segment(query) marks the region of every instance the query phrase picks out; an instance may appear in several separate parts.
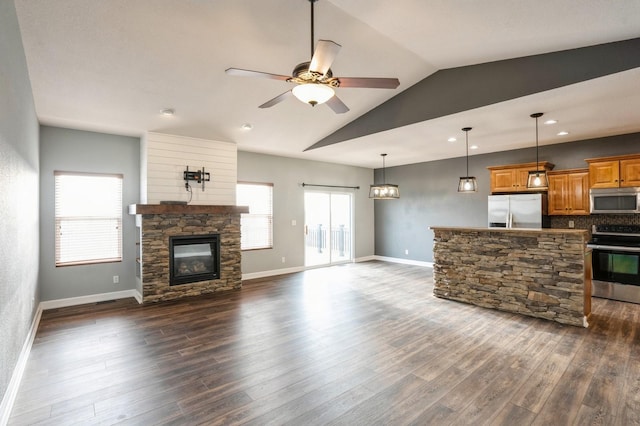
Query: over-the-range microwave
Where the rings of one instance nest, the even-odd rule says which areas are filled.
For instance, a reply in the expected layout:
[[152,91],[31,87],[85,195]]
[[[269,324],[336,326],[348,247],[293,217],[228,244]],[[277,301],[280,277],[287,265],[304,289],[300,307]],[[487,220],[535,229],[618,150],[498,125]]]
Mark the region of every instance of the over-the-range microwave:
[[626,188],[612,188],[590,189],[590,212],[593,214],[627,214],[640,213],[640,187],[630,187]]

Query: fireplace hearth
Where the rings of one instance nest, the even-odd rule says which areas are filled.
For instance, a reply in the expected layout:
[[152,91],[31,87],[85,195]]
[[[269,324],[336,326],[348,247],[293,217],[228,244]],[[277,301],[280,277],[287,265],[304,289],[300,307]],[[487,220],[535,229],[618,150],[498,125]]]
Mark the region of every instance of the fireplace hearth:
[[220,234],[209,234],[207,235],[179,236],[173,236],[169,238],[170,252],[170,285],[172,286],[202,281],[220,279]]

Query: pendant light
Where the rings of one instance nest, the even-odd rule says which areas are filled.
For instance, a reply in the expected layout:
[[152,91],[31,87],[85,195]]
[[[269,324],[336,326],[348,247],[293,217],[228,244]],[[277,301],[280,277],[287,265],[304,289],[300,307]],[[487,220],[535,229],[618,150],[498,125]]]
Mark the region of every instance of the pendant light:
[[473,129],[470,127],[466,127],[461,130],[465,132],[466,144],[466,176],[459,178],[458,192],[463,193],[470,193],[477,192],[477,181],[476,177],[469,176],[469,156],[468,149],[469,151],[468,136],[468,132]]
[[538,143],[538,118],[544,114],[542,113],[535,113],[530,115],[531,118],[535,118],[536,124],[536,170],[528,172],[527,188],[532,189],[539,189],[541,190],[548,189],[548,183],[547,174],[545,170],[539,170]]
[[390,184],[386,184],[385,165],[385,158],[387,154],[381,154],[383,161],[383,185],[370,185],[370,189],[369,198],[376,199],[399,199],[399,189],[398,185]]

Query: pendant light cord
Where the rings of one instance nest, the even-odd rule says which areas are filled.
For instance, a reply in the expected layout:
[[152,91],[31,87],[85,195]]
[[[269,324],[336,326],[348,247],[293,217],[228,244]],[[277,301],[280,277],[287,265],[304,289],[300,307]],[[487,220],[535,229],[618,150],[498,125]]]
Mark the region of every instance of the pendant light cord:
[[538,145],[538,118],[537,116],[535,117],[536,123],[536,171],[539,171],[539,164]]
[[465,127],[461,130],[465,132],[466,148],[466,177],[469,177],[469,166],[468,168],[469,162],[469,153],[468,136],[468,132],[473,129],[471,128],[473,127]]
[[466,143],[466,175],[468,178],[469,174],[469,170],[468,166],[469,162],[469,157],[468,150],[469,152],[468,141],[468,131],[469,130],[465,131]]
[[386,180],[385,163],[385,158],[386,154],[382,154],[383,162],[383,185],[386,185]]
[[536,122],[536,172],[540,171],[539,170],[539,145],[538,138],[539,140],[538,125],[538,118],[542,116],[544,114],[540,112],[541,113],[535,113],[530,115],[530,117],[535,118]]

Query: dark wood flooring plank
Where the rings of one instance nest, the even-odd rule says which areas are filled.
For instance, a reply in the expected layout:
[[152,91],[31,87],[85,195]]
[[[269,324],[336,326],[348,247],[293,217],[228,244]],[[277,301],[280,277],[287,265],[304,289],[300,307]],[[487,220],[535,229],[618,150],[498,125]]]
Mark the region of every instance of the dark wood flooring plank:
[[[582,406],[582,402],[590,385],[593,375],[600,364],[605,349],[608,343],[607,337],[612,329],[611,319],[615,313],[611,310],[598,312],[591,316],[594,321],[593,328],[586,332],[580,329],[570,329],[558,347],[562,350],[558,353],[569,356],[573,356],[564,373],[557,380],[552,392],[547,398],[533,424],[537,425],[560,424],[572,424]],[[610,301],[604,301],[606,305],[611,306]]]
[[385,418],[391,417],[399,405],[407,400],[411,395],[420,394],[427,384],[425,380],[412,375],[407,375],[400,380],[386,387],[380,389],[379,392],[354,407],[345,413],[328,423],[328,425],[364,425],[385,424]]
[[[260,426],[268,424],[281,425],[298,418],[306,413],[326,404],[327,402],[344,396],[346,392],[359,387],[362,383],[368,380],[376,374],[371,369],[363,368],[358,370],[348,372],[344,371],[340,374],[333,376],[333,381],[324,381],[322,386],[311,388],[298,392],[299,396],[292,399],[288,402],[257,417],[246,423],[249,426]],[[268,398],[272,405],[277,405],[279,400],[286,400],[291,398],[287,395],[283,398],[278,395],[273,395]]]
[[494,426],[528,425],[532,423],[536,415],[536,414],[526,409],[509,402],[503,409],[499,411],[495,417],[494,416],[490,423]]
[[528,379],[524,385],[519,388],[511,400],[512,403],[535,413],[539,412],[553,390],[571,362],[572,358],[566,355],[554,354],[552,353],[538,365],[534,371],[529,372]]

